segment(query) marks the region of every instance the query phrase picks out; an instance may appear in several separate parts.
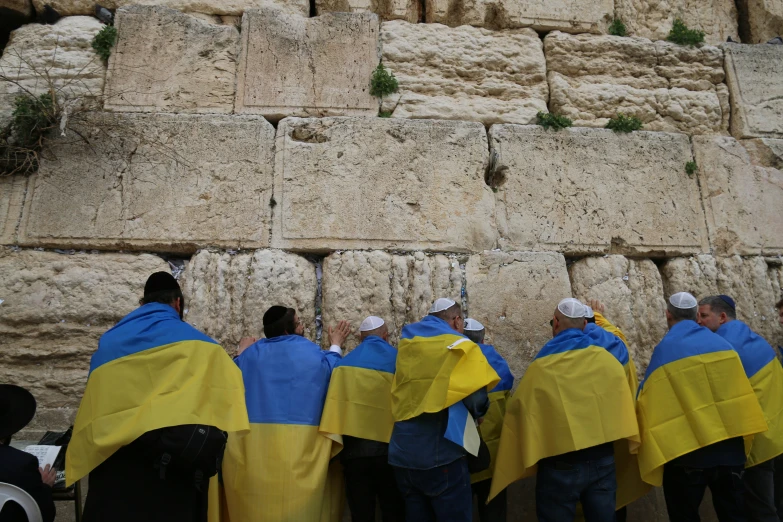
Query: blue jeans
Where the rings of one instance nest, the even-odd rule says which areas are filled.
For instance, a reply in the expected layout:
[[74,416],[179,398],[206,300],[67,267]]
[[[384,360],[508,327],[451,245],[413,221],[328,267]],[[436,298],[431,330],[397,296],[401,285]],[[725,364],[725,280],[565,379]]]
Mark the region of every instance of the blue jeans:
[[558,461],[556,456],[539,462],[536,486],[536,511],[539,522],[553,522],[574,521],[577,502],[581,502],[586,522],[611,522],[615,521],[616,491],[617,487],[614,456],[608,456],[594,460],[579,462]]
[[466,459],[461,458],[452,463],[426,470],[420,470],[395,467],[395,474],[398,486],[405,502],[406,522],[472,522],[472,493],[469,472]]

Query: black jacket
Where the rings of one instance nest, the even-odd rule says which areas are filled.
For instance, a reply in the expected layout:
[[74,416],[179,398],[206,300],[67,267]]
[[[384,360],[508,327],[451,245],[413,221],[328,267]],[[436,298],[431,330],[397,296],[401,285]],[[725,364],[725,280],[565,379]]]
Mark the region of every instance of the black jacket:
[[[42,482],[37,458],[20,450],[7,446],[0,446],[0,481],[17,486],[31,495],[38,505],[44,522],[52,522],[55,517],[55,508],[50,487]],[[0,522],[26,522],[27,518],[20,506],[13,504],[6,504],[0,515]]]

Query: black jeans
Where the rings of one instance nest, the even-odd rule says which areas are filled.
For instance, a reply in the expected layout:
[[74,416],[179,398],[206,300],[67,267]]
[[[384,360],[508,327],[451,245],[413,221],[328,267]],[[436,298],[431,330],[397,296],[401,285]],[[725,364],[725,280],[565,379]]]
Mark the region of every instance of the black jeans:
[[744,503],[744,487],[743,482],[744,466],[718,466],[710,468],[696,468],[667,464],[664,469],[663,488],[670,522],[700,522],[699,509],[707,486],[711,490],[714,508],[720,522],[747,522]]
[[783,455],[774,458],[774,477],[775,499],[778,515],[780,522],[783,522]]
[[506,522],[507,498],[505,489],[495,497],[492,501],[487,504],[487,499],[490,493],[491,479],[487,479],[482,481],[472,484],[472,490],[477,500],[477,506],[480,522]]
[[778,514],[775,502],[774,460],[769,460],[745,470],[743,479],[745,488],[745,501],[749,522],[779,522]]
[[379,501],[383,522],[405,522],[404,501],[398,489],[393,469],[388,463],[388,456],[361,457],[342,461],[346,487],[346,494],[353,522],[375,522],[376,497]]

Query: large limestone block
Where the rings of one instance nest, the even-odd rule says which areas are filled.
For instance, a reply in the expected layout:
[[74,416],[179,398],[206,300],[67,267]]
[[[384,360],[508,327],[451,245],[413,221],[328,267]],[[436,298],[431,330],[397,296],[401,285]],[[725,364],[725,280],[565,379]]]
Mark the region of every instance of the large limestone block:
[[478,320],[486,327],[486,341],[495,346],[508,363],[517,383],[543,345],[551,339],[552,331],[549,323],[559,300],[572,295],[564,257],[558,253],[486,251],[470,257],[466,269],[466,282],[469,316]]
[[277,204],[273,210],[273,247],[315,251],[376,248],[467,252],[493,248],[495,241],[494,201],[492,192],[483,180],[488,158],[486,131],[481,123],[432,120],[409,120],[374,118],[342,118],[302,119],[290,118],[280,122],[276,138],[275,197]]
[[542,31],[558,30],[576,33],[588,32],[593,33],[604,32],[608,22],[613,18],[614,4],[613,0],[575,0],[571,1],[555,0],[426,0],[426,22],[431,23],[441,23],[454,27],[466,25],[495,29],[529,27]]
[[493,31],[465,26],[452,29],[440,24],[412,24],[394,21],[382,25],[383,62],[399,80],[399,93],[384,98],[383,109],[392,112],[393,117],[449,119],[479,121],[487,125],[495,123],[532,123],[539,111],[547,112],[548,88],[542,42],[532,29]]
[[236,100],[236,112],[261,114],[273,121],[288,116],[375,115],[378,109],[378,100],[370,95],[370,78],[380,58],[378,17],[373,14],[330,13],[314,18],[307,19],[270,8],[246,11],[242,20],[242,50],[239,66]]
[[165,7],[132,6],[118,10],[115,23],[118,31],[117,43],[112,51],[107,79],[105,107],[111,110],[153,112],[192,112],[229,113],[233,111],[236,75],[236,64],[239,52],[239,32],[235,26],[213,24]]
[[735,138],[759,137],[783,138],[783,45],[755,45],[725,44],[723,48],[726,55],[725,66],[728,86],[731,94],[732,103],[731,122],[731,133]]
[[738,4],[748,25],[747,30],[749,33],[743,41],[754,44],[763,43],[783,34],[783,0],[739,0]]
[[571,118],[576,126],[602,127],[619,112],[638,117],[648,130],[700,134],[727,131],[730,108],[727,89],[724,84],[723,53],[718,47],[704,46],[696,48],[661,42],[653,42],[647,39],[610,36],[576,35],[554,32],[547,35],[544,43],[549,83],[551,91],[550,106],[551,111]]
[[729,137],[702,137],[693,138],[693,145],[696,162],[699,166],[699,175],[711,245],[716,254],[765,255],[783,253],[783,155],[783,140],[753,140],[739,141]]
[[105,66],[91,46],[93,38],[103,26],[98,20],[92,17],[79,16],[63,18],[54,25],[30,24],[21,27],[13,32],[0,60],[0,125],[7,121],[13,111],[15,97],[25,93],[39,95],[54,90],[59,101],[79,100],[89,104],[103,95]]
[[491,148],[497,156],[494,177],[498,178],[498,224],[501,248],[512,250],[554,250],[569,254],[607,253],[664,256],[708,251],[708,241],[697,180],[686,175],[685,165],[692,157],[687,135],[646,132],[620,134],[607,130],[572,128],[555,133],[537,126],[495,125],[489,131]]
[[172,252],[194,252],[198,247],[252,248],[268,246],[269,208],[273,177],[273,126],[259,117],[240,116],[100,113],[81,132],[90,139],[89,146],[80,140],[63,139],[53,142],[51,159],[42,162],[39,172],[31,182],[20,232],[20,243],[35,246],[139,249]]
[[315,312],[317,285],[315,265],[303,257],[277,250],[265,249],[248,252],[235,253],[200,251],[191,259],[183,273],[182,286],[187,305],[186,320],[220,342],[227,351],[234,353],[241,338],[246,336],[263,337],[263,315],[270,306],[279,305],[295,308],[305,328],[305,336],[314,340],[316,335]]
[[[185,12],[229,16],[240,16],[248,9],[264,7],[273,7],[289,14],[294,14],[304,17],[309,16],[309,2],[305,0],[102,0],[100,4],[109,9],[117,9],[125,6],[136,5],[158,5]],[[95,2],[91,0],[33,0],[36,10],[41,13],[45,5],[50,5],[64,16],[77,15],[93,15]]]
[[661,277],[657,267],[652,261],[645,259],[633,260],[620,255],[612,255],[601,257],[589,257],[580,260],[568,267],[574,296],[586,303],[589,299],[598,299],[604,304],[606,317],[622,330],[628,341],[628,348],[640,375],[644,374],[654,348],[666,333],[667,329],[665,314],[666,308]]
[[647,38],[654,40],[665,40],[669,33],[676,18],[682,19],[689,28],[701,30],[705,33],[705,41],[709,44],[716,45],[726,41],[729,36],[738,42],[738,14],[734,0],[615,0],[615,15],[625,23],[629,35]]
[[12,244],[16,242],[17,236],[17,230],[21,217],[21,213],[28,184],[29,179],[25,176],[0,176],[0,244]]
[[38,403],[38,417],[47,416],[53,409],[61,409],[58,421],[48,429],[66,429],[68,420],[79,404],[87,378],[91,355],[96,350],[99,337],[125,315],[137,307],[147,277],[157,271],[168,271],[167,263],[154,255],[102,254],[77,254],[69,255],[37,251],[0,249],[0,332],[0,382],[23,386],[32,392]]
[[374,13],[382,20],[403,20],[412,23],[421,22],[423,2],[416,0],[315,0],[316,14],[320,15],[331,12]]
[[771,266],[761,257],[750,257],[744,258],[737,255],[726,257],[715,257],[706,254],[687,258],[679,258],[668,260],[661,269],[664,289],[666,297],[680,291],[688,291],[698,299],[712,295],[725,294],[733,298],[737,306],[737,316],[770,342],[774,346],[783,345],[783,330],[778,323],[778,315],[774,305],[780,298],[779,262]]
[[323,316],[325,325],[335,324],[340,320],[349,320],[356,333],[348,341],[346,345],[351,350],[359,341],[358,328],[362,320],[369,315],[379,316],[387,323],[391,343],[396,346],[403,326],[418,321],[427,314],[430,307],[436,298],[445,297],[461,303],[464,273],[464,267],[456,257],[441,254],[429,255],[422,252],[414,252],[410,254],[392,254],[382,251],[345,251],[334,253],[325,258],[323,266]]

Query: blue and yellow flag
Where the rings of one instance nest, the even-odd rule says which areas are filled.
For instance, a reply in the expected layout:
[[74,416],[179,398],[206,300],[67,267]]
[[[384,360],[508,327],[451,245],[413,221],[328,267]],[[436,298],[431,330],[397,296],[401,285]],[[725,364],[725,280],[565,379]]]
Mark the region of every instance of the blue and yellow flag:
[[330,460],[342,447],[341,436],[326,436],[318,431],[333,366],[341,359],[338,353],[323,351],[315,344],[301,336],[288,335],[267,339],[261,339],[235,358],[245,382],[245,399],[250,422],[250,431],[248,436],[229,438],[223,463],[223,477],[229,518],[234,522],[319,522],[336,521],[343,493],[342,488],[330,479],[340,480],[339,473],[330,472]]
[[387,443],[389,442],[394,422],[391,411],[391,384],[395,370],[397,353],[395,348],[378,336],[369,336],[339,362],[333,371],[321,420],[320,429],[323,433],[345,435]]
[[449,408],[448,424],[444,436],[449,440],[463,447],[471,454],[477,454],[479,446],[478,432],[474,421],[461,400],[483,387],[490,390],[500,382],[500,378],[487,360],[479,346],[454,330],[442,319],[428,315],[422,321],[404,326],[398,348],[397,364],[392,384],[392,414],[395,421],[404,421],[426,413],[436,413]]
[[751,449],[747,458],[746,467],[751,467],[771,459],[783,453],[783,367],[779,364],[774,350],[768,342],[754,332],[743,321],[733,320],[720,326],[715,333],[722,337],[732,345],[739,356],[746,374],[755,393],[765,417],[768,427],[767,431],[754,436]]
[[509,402],[503,426],[490,494],[491,499],[513,482],[536,473],[538,462],[543,459],[627,438],[629,443],[638,444],[639,436],[632,397],[623,367],[618,360],[604,348],[596,345],[582,330],[568,329],[558,334],[542,348],[523,376],[516,391]]
[[678,457],[714,443],[734,437],[747,437],[767,430],[766,421],[738,355],[727,341],[693,321],[687,320],[675,324],[655,348],[643,380],[640,384],[637,402],[637,414],[642,440],[638,455],[640,471],[644,481],[655,486],[662,485],[664,464]]
[[73,435],[66,455],[66,477],[69,485],[88,474],[121,447],[128,444],[146,432],[161,428],[187,424],[210,425],[231,433],[249,430],[248,417],[244,402],[244,389],[241,374],[224,350],[216,342],[183,321],[171,306],[150,302],[129,314],[100,338],[98,350],[92,356],[88,381],[75,421]]
[[479,343],[479,346],[490,364],[499,376],[501,380],[488,394],[490,404],[481,424],[478,428],[480,435],[488,447],[491,459],[490,465],[488,469],[471,475],[471,484],[490,479],[493,475],[504,415],[506,411],[506,405],[511,393],[514,382],[514,378],[505,359],[497,352],[493,346]]

